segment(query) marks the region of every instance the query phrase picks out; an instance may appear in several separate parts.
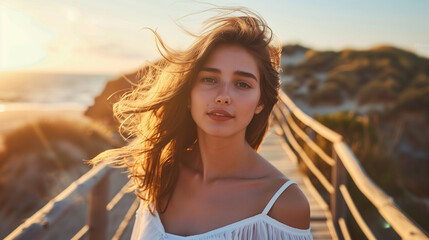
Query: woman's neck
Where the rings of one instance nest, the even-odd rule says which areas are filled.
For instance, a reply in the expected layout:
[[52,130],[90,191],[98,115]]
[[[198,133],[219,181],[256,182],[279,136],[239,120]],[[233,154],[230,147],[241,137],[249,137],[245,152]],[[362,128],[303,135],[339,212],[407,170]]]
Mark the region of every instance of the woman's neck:
[[221,137],[209,136],[205,134],[198,134],[198,142],[194,157],[195,163],[194,161],[193,168],[198,172],[202,182],[205,183],[212,183],[217,180],[238,178],[243,177],[243,173],[245,173],[245,169],[251,166],[257,155],[245,139],[244,135],[239,134],[228,137]]

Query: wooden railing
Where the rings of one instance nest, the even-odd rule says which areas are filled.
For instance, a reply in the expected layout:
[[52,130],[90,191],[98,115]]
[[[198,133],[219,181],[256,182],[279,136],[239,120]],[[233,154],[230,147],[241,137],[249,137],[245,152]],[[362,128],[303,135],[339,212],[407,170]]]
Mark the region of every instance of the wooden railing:
[[[98,240],[99,239],[107,239],[108,221],[108,214],[124,196],[127,192],[130,182],[124,185],[120,191],[109,202],[108,198],[110,182],[109,179],[113,168],[107,165],[100,164],[87,172],[56,197],[49,202],[41,209],[33,215],[6,237],[5,240],[17,239],[22,240],[34,240],[41,239],[50,231],[64,226],[55,225],[61,218],[65,217],[66,213],[73,205],[75,200],[88,197],[88,205],[87,224],[82,227],[71,239],[75,240],[82,239]],[[136,199],[129,209],[112,238],[113,239],[120,239],[125,229],[131,220],[138,206],[138,200]]]
[[[428,235],[402,212],[396,205],[391,197],[386,194],[369,178],[348,146],[343,142],[342,137],[302,112],[284,93],[280,92],[280,102],[274,107],[273,114],[282,131],[285,142],[286,152],[291,159],[296,159],[299,164],[304,164],[308,170],[308,175],[315,179],[328,195],[325,202],[329,207],[329,216],[334,226],[336,236],[341,239],[351,239],[346,216],[352,216],[363,234],[369,239],[375,239],[379,237],[374,232],[374,227],[368,225],[365,215],[360,212],[348,189],[347,179],[351,179],[360,192],[375,208],[384,219],[394,230],[401,239],[428,239]],[[57,226],[56,224],[72,206],[74,199],[88,196],[88,214],[87,223],[71,239],[107,239],[107,212],[111,211],[127,192],[128,183],[108,202],[109,177],[113,168],[109,166],[101,164],[92,169],[76,181],[11,233],[4,239],[42,239],[50,231]],[[138,206],[137,197],[122,220],[112,239],[120,239],[125,229],[129,224]],[[316,134],[331,143],[330,153],[326,153],[315,141]],[[330,169],[330,176],[326,176],[326,167]],[[309,149],[313,154],[317,159],[310,154]]]
[[[329,213],[334,226],[336,235],[341,239],[350,239],[349,229],[346,223],[346,216],[352,216],[363,234],[369,239],[377,239],[378,235],[374,234],[375,226],[368,226],[368,217],[360,212],[348,189],[347,179],[352,180],[356,187],[392,228],[401,239],[428,239],[428,235],[417,225],[411,220],[397,207],[392,198],[385,193],[369,178],[348,146],[342,141],[342,136],[324,126],[301,111],[286,94],[280,91],[280,100],[273,110],[274,117],[281,128],[285,143],[286,151],[292,159],[297,159],[300,165],[304,165],[308,173],[318,186],[322,187],[327,192],[318,191],[325,195],[325,201],[329,208]],[[331,144],[329,149],[331,153],[327,154],[315,141],[316,134]],[[326,176],[326,169],[330,170],[330,175]]]

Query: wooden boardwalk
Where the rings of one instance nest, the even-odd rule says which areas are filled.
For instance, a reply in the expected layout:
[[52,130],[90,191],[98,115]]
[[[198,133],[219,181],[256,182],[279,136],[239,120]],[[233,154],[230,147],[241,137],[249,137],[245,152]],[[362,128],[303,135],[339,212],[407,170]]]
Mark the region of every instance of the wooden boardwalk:
[[[332,236],[332,231],[328,230],[334,227],[328,223],[330,218],[330,214],[327,209],[329,208],[322,199],[317,200],[320,197],[309,181],[307,176],[298,171],[297,164],[292,161],[287,155],[283,147],[282,138],[276,135],[275,131],[276,131],[275,127],[272,127],[267,134],[258,152],[266,159],[270,161],[273,165],[284,173],[287,177],[296,182],[309,200],[311,211],[311,224],[312,234],[315,240],[324,240],[337,239],[336,235]],[[134,222],[133,218],[129,226],[121,239],[129,239]]]
[[[345,218],[352,217],[356,223],[353,228],[358,227],[365,236],[369,239],[385,238],[394,234],[399,239],[428,239],[428,235],[421,227],[417,225],[397,207],[392,197],[388,195],[370,179],[347,144],[343,141],[343,137],[324,126],[301,111],[283,92],[279,92],[281,101],[274,109],[273,115],[275,120],[262,144],[259,153],[281,171],[289,178],[297,182],[309,201],[311,209],[311,228],[314,239],[351,239],[348,226]],[[129,239],[135,219],[135,211],[138,206],[134,193],[127,193],[124,185],[128,180],[126,174],[117,169],[113,173],[109,165],[99,164],[73,183],[65,190],[12,232],[6,239]],[[391,227],[386,234],[381,235],[380,230],[386,231],[384,225],[377,225],[371,226],[367,224],[374,216],[359,211],[354,200],[350,195],[346,179],[353,181],[360,193],[378,212],[380,217]],[[329,201],[332,205],[330,209],[310,182],[307,176],[299,171],[295,155],[284,141],[285,138],[299,155],[301,164],[305,164],[311,176],[317,178],[321,185],[329,194]],[[331,177],[326,177],[306,153],[301,145],[297,140],[298,138],[311,148],[315,154],[331,168]],[[316,135],[332,143],[332,155],[327,155],[312,139]],[[70,219],[64,216],[67,212],[72,212]]]
[[330,221],[330,215],[328,211],[328,206],[323,201],[310,183],[307,177],[303,173],[299,172],[297,164],[289,158],[283,146],[283,141],[282,137],[277,135],[275,127],[271,127],[259,150],[259,153],[281,171],[290,179],[296,182],[309,200],[311,211],[311,226],[314,239],[336,239],[336,236],[332,236],[332,231],[328,229],[332,229]]
[[[311,211],[311,224],[312,234],[315,240],[318,239],[324,240],[333,239],[337,239],[337,237],[332,235],[332,231],[330,231],[330,225],[328,222],[330,218],[330,214],[327,210],[327,207],[325,203],[320,197],[312,185],[310,185],[308,178],[298,170],[297,164],[292,161],[288,156],[283,146],[282,137],[277,136],[275,132],[276,128],[271,126],[259,150],[259,152],[264,158],[268,160],[276,167],[284,173],[287,177],[296,182],[309,200]],[[121,238],[122,239],[129,239],[131,235],[132,227],[134,224],[134,216]],[[128,208],[131,203],[128,199],[123,205],[123,211]],[[119,224],[119,223],[110,223],[114,231]],[[128,194],[128,198],[133,198],[133,194]],[[109,235],[110,236],[114,235],[112,231]]]

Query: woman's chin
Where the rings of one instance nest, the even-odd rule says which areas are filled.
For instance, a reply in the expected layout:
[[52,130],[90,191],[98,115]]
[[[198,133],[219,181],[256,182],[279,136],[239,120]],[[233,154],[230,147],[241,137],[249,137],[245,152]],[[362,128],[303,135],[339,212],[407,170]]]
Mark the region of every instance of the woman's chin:
[[[241,131],[234,130],[229,128],[221,127],[215,127],[217,128],[203,129],[199,129],[199,136],[203,135],[205,137],[224,138],[230,138],[237,135],[238,133],[239,135]],[[245,133],[245,129],[243,129],[243,135]]]

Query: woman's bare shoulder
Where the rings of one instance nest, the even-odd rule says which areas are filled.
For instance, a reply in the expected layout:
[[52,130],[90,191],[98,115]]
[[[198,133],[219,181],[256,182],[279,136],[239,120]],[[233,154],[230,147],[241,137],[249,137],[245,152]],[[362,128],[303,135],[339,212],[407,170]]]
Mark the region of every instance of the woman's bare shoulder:
[[300,229],[308,229],[310,224],[310,207],[307,198],[296,184],[292,184],[281,194],[273,206],[268,214],[271,217],[289,226]]
[[[300,189],[298,185],[292,184],[280,195],[267,215],[289,226],[300,229],[308,229],[310,224],[310,207],[307,199]],[[266,194],[270,195],[277,191],[285,182],[290,180],[285,175],[268,161],[262,157],[260,157],[257,169],[264,177],[266,186],[265,190]]]

